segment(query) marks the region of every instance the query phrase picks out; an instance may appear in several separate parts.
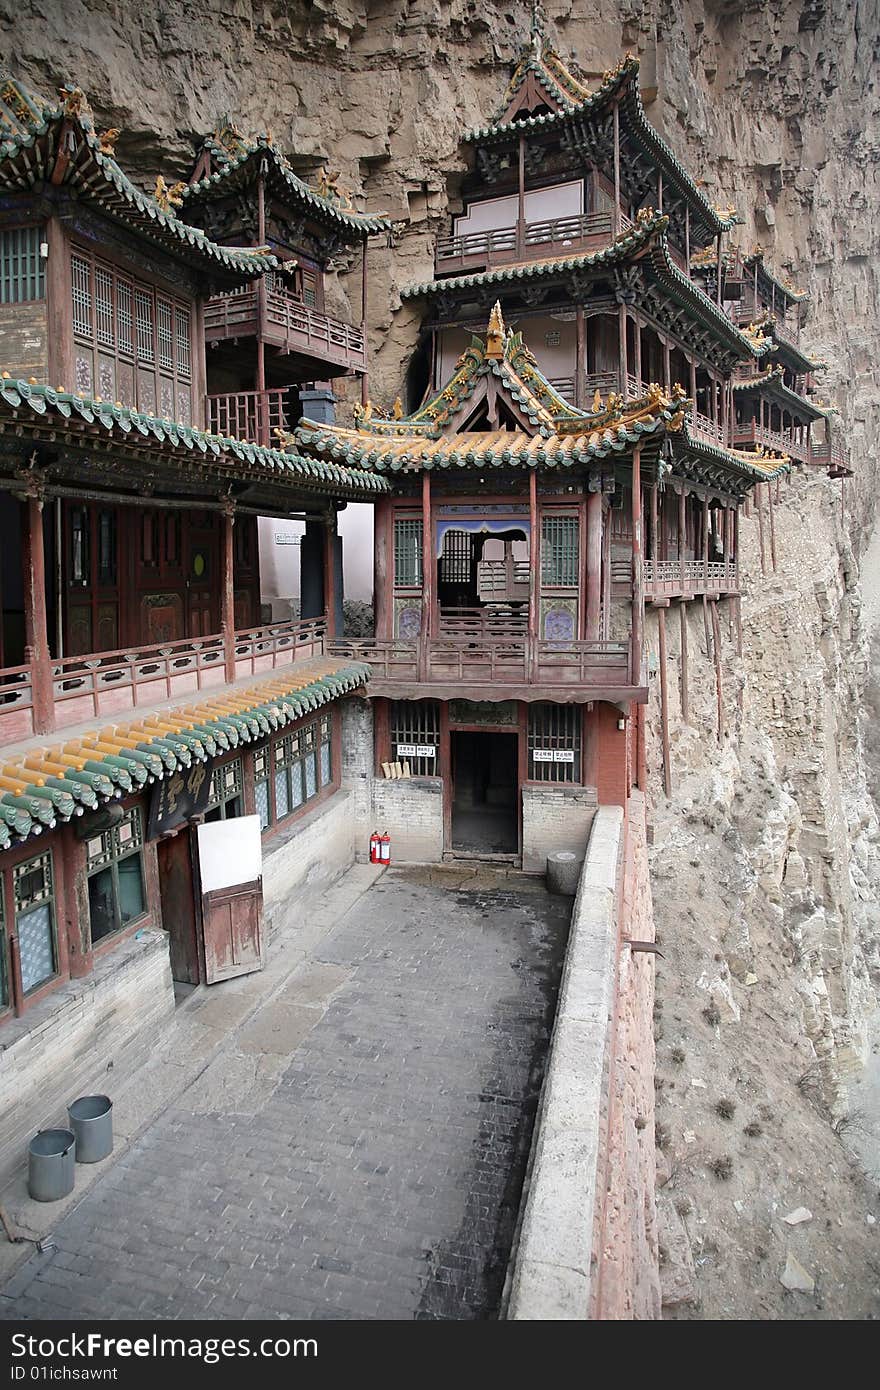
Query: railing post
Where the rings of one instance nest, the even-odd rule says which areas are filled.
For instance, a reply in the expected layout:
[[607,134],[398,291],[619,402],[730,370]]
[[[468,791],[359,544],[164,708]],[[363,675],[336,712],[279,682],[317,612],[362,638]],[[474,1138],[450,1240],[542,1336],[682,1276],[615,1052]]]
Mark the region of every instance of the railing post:
[[25,639],[24,662],[31,667],[32,716],[34,734],[50,733],[55,728],[52,673],[47,634],[45,557],[42,514],[43,501],[41,492],[34,480],[24,496],[23,558]]
[[221,626],[223,642],[225,681],[230,682],[235,681],[235,627],[234,604],[234,504],[227,502],[222,515],[221,558]]
[[644,600],[642,562],[642,505],[641,492],[640,447],[634,449],[632,464],[631,518],[632,536],[632,612],[631,635],[631,685],[638,685],[641,672],[643,609]]

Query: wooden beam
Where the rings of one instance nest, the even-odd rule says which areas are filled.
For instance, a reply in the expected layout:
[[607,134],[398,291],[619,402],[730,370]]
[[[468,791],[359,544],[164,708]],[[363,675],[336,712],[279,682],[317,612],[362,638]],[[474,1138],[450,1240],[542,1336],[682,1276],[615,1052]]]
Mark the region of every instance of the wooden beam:
[[671,758],[669,732],[667,673],[666,620],[666,609],[659,609],[658,614],[661,714],[661,726],[664,786],[665,793],[668,799],[672,794]]
[[602,565],[602,538],[603,501],[602,492],[588,493],[587,506],[586,591],[586,641],[599,640],[600,630]]
[[644,595],[642,555],[642,502],[641,491],[640,446],[634,449],[632,465],[631,516],[632,538],[632,614],[631,637],[631,679],[633,685],[638,685],[640,680],[643,634]]

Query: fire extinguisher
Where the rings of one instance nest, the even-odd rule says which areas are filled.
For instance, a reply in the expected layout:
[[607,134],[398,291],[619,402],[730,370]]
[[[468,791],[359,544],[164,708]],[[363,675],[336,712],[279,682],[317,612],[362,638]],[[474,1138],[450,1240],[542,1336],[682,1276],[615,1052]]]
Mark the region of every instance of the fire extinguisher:
[[375,831],[370,835],[369,848],[369,863],[377,863],[381,862],[381,842],[379,834]]
[[386,865],[390,865],[390,838],[386,830],[380,837],[380,862]]

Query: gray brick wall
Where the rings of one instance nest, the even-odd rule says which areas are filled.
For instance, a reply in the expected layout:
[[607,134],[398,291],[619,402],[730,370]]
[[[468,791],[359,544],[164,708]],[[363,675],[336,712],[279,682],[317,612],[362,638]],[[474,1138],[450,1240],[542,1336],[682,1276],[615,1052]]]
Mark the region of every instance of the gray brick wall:
[[99,961],[91,975],[70,981],[34,1006],[22,1018],[5,1024],[0,1041],[0,1187],[25,1160],[28,1139],[39,1129],[67,1125],[66,1106],[80,1095],[95,1092],[113,1095],[115,1081],[144,1061],[161,1037],[175,1006],[166,932],[149,929],[125,941]]
[[288,925],[291,906],[299,911],[313,897],[348,868],[355,859],[356,823],[353,793],[343,787],[305,816],[263,844],[263,862],[264,934],[269,939],[284,917]]
[[440,779],[416,778],[396,780],[378,778],[373,781],[372,809],[373,827],[380,833],[387,831],[391,839],[391,858],[393,863],[432,863],[441,861],[443,849],[442,789]]
[[569,850],[582,858],[585,853],[590,830],[597,805],[596,788],[557,786],[524,786],[522,790],[523,806],[523,855],[522,866],[525,872],[540,873],[545,872],[547,855]]

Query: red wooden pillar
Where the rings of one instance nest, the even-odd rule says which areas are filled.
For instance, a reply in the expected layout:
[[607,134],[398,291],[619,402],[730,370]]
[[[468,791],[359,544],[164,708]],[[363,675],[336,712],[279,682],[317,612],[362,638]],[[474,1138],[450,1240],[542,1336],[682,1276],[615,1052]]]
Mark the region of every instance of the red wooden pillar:
[[[255,387],[260,394],[257,404],[256,418],[258,425],[256,442],[265,445],[269,445],[268,410],[265,403],[265,367],[264,330],[266,314],[266,297],[265,276],[260,276],[257,281],[258,318],[256,352],[257,358]],[[265,220],[265,198],[264,175],[261,167],[257,182],[258,245],[264,246],[266,233]]]
[[324,530],[324,555],[323,559],[324,581],[324,608],[327,638],[334,639],[341,635],[337,630],[337,616],[338,612],[336,555],[337,549],[337,520],[335,509],[325,523]]
[[539,628],[540,557],[539,552],[537,490],[537,475],[534,467],[529,474],[529,553],[530,567],[528,661],[529,679],[533,676],[536,665],[537,647]]
[[681,568],[680,576],[683,586],[684,582],[684,565],[686,561],[687,534],[686,529],[686,491],[684,486],[682,485],[678,495],[678,549],[679,563]]
[[650,498],[651,533],[650,538],[650,557],[655,563],[659,558],[658,535],[658,486],[656,482],[651,485]]
[[24,659],[31,669],[32,693],[32,713],[34,733],[40,734],[52,731],[55,727],[52,676],[47,634],[45,557],[42,513],[43,503],[41,498],[32,492],[24,499],[23,536],[23,577],[25,640]]
[[644,599],[642,557],[642,508],[640,458],[640,448],[636,447],[633,454],[632,471],[631,519],[632,533],[632,613],[631,636],[631,681],[634,686],[639,684],[641,668]]
[[374,591],[373,595],[374,617],[374,631],[376,639],[380,640],[388,637],[391,633],[387,630],[389,601],[388,588],[388,515],[390,511],[390,504],[385,498],[376,503],[374,511]]
[[[367,329],[367,292],[368,288],[367,269],[367,240],[365,236],[363,247],[362,258],[361,316],[361,327],[364,338],[365,361],[364,370],[361,376],[361,404],[365,407],[368,402],[368,374],[367,365],[368,361],[366,337]],[[432,336],[432,348],[436,353],[436,331]]]
[[586,605],[586,640],[591,641],[599,640],[600,634],[602,560],[602,493],[597,491],[588,493],[587,504]]
[[435,565],[431,508],[430,471],[422,472],[422,524],[423,546],[422,601],[419,665],[420,679],[425,681],[428,677],[429,661],[429,643],[433,626],[434,585]]
[[621,210],[620,206],[621,186],[620,152],[619,101],[615,101],[613,112],[613,153],[614,175],[614,214],[613,233],[616,238],[619,234],[621,229]]
[[688,660],[688,629],[687,602],[683,600],[679,603],[680,621],[681,670],[680,689],[680,701],[682,719],[686,724],[689,720]]
[[584,396],[586,365],[585,342],[585,320],[583,306],[578,306],[576,313],[576,356],[574,402],[577,408],[582,408],[584,403]]
[[234,601],[234,508],[230,505],[224,511],[222,518],[221,553],[221,627],[223,642],[225,679],[230,682],[235,679],[235,624]]
[[628,396],[628,385],[627,381],[628,373],[627,326],[627,313],[625,304],[621,303],[619,307],[619,393],[625,400]]
[[664,787],[667,798],[671,797],[672,791],[671,760],[668,715],[667,654],[666,633],[666,609],[662,606],[658,611],[659,653],[661,708],[661,727]]

